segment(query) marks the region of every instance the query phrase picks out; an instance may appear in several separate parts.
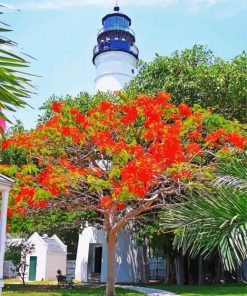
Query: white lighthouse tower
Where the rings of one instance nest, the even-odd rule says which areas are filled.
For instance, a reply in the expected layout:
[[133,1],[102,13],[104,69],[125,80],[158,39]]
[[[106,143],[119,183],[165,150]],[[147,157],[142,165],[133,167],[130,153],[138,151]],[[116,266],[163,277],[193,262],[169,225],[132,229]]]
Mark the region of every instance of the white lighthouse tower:
[[95,91],[113,91],[120,90],[131,80],[135,73],[136,69],[136,62],[138,58],[139,51],[135,44],[135,33],[130,29],[131,23],[131,19],[126,15],[120,12],[119,6],[114,6],[114,12],[103,17],[102,22],[103,28],[98,33],[97,40],[97,44],[94,48],[93,53],[93,62],[96,68]]
[[[99,31],[97,39],[97,44],[94,49],[93,56],[93,62],[96,67],[96,91],[112,91],[121,90],[131,79],[135,75],[136,63],[138,56],[138,49],[135,45],[135,36],[133,31],[129,28],[131,24],[131,20],[127,15],[120,13],[120,8],[116,6],[113,13],[106,15],[102,20],[103,28]],[[85,282],[106,282],[107,278],[107,247],[106,234],[104,230],[89,226],[85,228],[79,236],[75,272],[75,279]],[[134,238],[130,234],[126,228],[118,233],[116,253],[116,282],[139,282],[143,279],[145,274],[143,262],[143,251]]]

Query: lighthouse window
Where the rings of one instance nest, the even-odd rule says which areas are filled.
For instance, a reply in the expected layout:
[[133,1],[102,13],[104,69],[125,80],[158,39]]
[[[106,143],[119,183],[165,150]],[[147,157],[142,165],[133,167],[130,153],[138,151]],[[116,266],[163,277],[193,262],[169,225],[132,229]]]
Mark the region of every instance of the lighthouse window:
[[128,28],[129,27],[129,23],[128,20],[123,17],[119,16],[111,16],[104,21],[104,25],[105,29],[109,30],[113,29],[114,30],[119,29],[123,30]]

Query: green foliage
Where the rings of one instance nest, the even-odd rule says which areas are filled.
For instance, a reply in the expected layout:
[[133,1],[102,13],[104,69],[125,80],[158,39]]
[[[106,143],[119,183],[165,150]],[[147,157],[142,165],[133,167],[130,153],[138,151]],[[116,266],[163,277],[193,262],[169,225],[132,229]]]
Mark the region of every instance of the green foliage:
[[196,45],[191,49],[187,49],[181,52],[176,51],[169,57],[157,55],[151,63],[140,62],[138,68],[138,74],[130,83],[126,88],[128,95],[132,97],[140,93],[144,93],[148,95],[153,95],[159,90],[167,91],[171,93],[175,103],[179,103],[183,100],[191,105],[195,104],[199,104],[203,107],[211,107],[218,113],[229,119],[235,118],[242,122],[246,122],[246,116],[247,110],[246,106],[247,84],[247,54],[244,52],[234,58],[230,61],[226,61],[213,55],[212,51],[201,45]]
[[20,260],[21,256],[21,248],[18,246],[12,246],[8,248],[7,248],[4,255],[4,259],[7,261],[12,261],[15,266],[17,266]]
[[[5,110],[16,111],[16,108],[22,108],[28,105],[25,99],[30,98],[31,94],[33,94],[30,89],[34,88],[33,87],[29,78],[31,75],[22,71],[23,68],[29,67],[29,62],[22,56],[13,53],[13,48],[17,48],[18,44],[2,35],[0,37],[1,50],[0,48],[0,107]],[[6,23],[0,22],[0,33],[8,33],[12,31]],[[8,118],[7,119],[1,111],[0,113],[0,117],[10,122]],[[4,6],[5,5],[1,5],[0,9],[3,10]]]
[[217,165],[218,169],[218,176],[214,183],[215,187],[232,187],[236,188],[239,192],[246,193],[247,191],[247,171],[246,167],[247,161],[247,153],[243,153],[240,159],[234,159],[230,158],[227,162],[222,163],[220,162],[219,161]]
[[[27,163],[26,155],[24,155],[22,151],[20,149],[12,148],[8,150],[4,150],[0,148],[0,162],[1,164],[10,165],[14,165],[12,164],[19,166],[23,165]],[[11,127],[7,129],[5,135],[1,136],[3,137],[7,136],[5,137],[14,136],[12,135],[16,132],[24,132],[26,131],[24,127],[22,122],[20,120],[16,120],[16,121]],[[8,172],[7,175],[9,175]]]
[[175,230],[174,246],[178,249],[182,250],[184,254],[188,252],[193,258],[199,255],[210,256],[214,250],[218,249],[224,268],[229,271],[232,271],[242,264],[243,259],[246,258],[247,250],[247,197],[246,193],[247,179],[247,167],[246,156],[244,153],[240,160],[234,159],[225,163],[221,160],[219,167],[219,177],[212,183],[213,187],[198,192],[186,197],[181,201],[166,211],[163,220],[164,227]]
[[14,264],[16,268],[17,274],[21,279],[24,286],[25,284],[25,278],[27,275],[27,266],[28,268],[27,260],[27,256],[31,254],[35,249],[35,245],[30,242],[26,239],[22,239],[22,240],[15,242],[11,242],[8,246],[7,252],[6,252],[5,256],[5,260],[11,260]]
[[113,96],[114,95],[102,93],[100,92],[93,96],[91,96],[86,92],[82,92],[78,95],[74,97],[68,95],[60,97],[58,97],[54,95],[49,98],[40,108],[40,110],[44,111],[44,113],[38,117],[38,124],[42,124],[52,117],[54,114],[52,110],[51,109],[51,104],[56,101],[63,102],[69,107],[73,107],[77,108],[83,113],[87,113],[89,109],[90,109],[96,106],[99,102],[107,100],[111,100],[109,101],[115,100]]

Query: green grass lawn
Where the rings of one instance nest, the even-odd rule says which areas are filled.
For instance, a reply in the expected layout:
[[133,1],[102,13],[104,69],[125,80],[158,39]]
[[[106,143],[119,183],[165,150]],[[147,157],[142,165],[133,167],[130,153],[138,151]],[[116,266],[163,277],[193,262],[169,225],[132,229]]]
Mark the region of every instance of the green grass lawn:
[[[105,296],[105,287],[96,286],[94,287],[90,286],[90,287],[84,286],[86,287],[75,287],[72,289],[67,289],[60,287],[59,288],[55,285],[51,286],[43,285],[32,285],[28,284],[25,288],[21,285],[14,285],[5,285],[3,292],[3,296],[45,296],[83,296]],[[117,296],[141,296],[145,295],[145,294],[123,289],[117,289]]]
[[152,288],[162,289],[165,290],[184,296],[247,296],[247,285],[229,285],[225,285],[203,286],[175,286],[153,285],[147,285],[147,287]]
[[[72,289],[67,289],[60,287],[59,288],[55,285],[50,285],[29,284],[25,287],[19,284],[6,284],[4,289],[3,296],[44,296],[42,295],[51,296],[104,296],[105,288],[104,286],[94,285],[96,286],[79,286]],[[145,287],[151,288],[155,288],[170,291],[174,293],[178,294],[182,296],[247,296],[247,285],[225,285],[203,286],[168,286],[153,284],[149,284]],[[145,294],[123,289],[117,288],[117,296],[140,296]]]

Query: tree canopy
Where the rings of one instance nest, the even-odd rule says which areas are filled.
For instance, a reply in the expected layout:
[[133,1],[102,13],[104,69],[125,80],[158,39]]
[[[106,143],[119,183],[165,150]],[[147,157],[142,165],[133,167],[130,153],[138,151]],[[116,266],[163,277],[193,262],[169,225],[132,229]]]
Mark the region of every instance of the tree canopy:
[[131,220],[151,210],[160,210],[166,207],[167,198],[173,197],[181,193],[186,186],[190,188],[196,186],[200,183],[208,183],[214,176],[214,159],[216,155],[224,155],[229,157],[245,147],[246,140],[241,133],[242,126],[236,122],[231,122],[196,105],[192,108],[185,103],[181,103],[177,106],[170,103],[170,93],[159,92],[155,98],[143,95],[132,99],[122,98],[122,102],[114,103],[106,100],[101,102],[85,114],[75,107],[66,106],[63,102],[52,102],[52,109],[55,114],[50,119],[33,130],[28,132],[17,132],[11,137],[2,141],[2,150],[16,149],[26,156],[27,162],[21,166],[4,164],[0,166],[1,172],[15,179],[18,184],[11,192],[10,206],[8,212],[9,218],[29,213],[30,208],[34,211],[44,208],[58,208],[68,212],[91,210],[98,213],[107,235],[108,261],[107,296],[115,295],[114,289],[115,273],[115,252],[117,233]]
[[135,96],[140,93],[144,93],[149,95],[153,95],[160,90],[167,91],[173,94],[173,101],[177,104],[181,102],[181,98],[187,103],[191,105],[196,103],[205,108],[210,107],[216,112],[228,119],[236,119],[242,122],[246,122],[247,104],[247,54],[244,52],[235,57],[231,61],[226,61],[221,58],[214,56],[212,51],[201,45],[196,45],[191,49],[186,49],[181,52],[176,51],[170,57],[157,55],[153,61],[149,63],[140,62],[137,76],[134,78],[126,88],[127,93],[131,96]]

